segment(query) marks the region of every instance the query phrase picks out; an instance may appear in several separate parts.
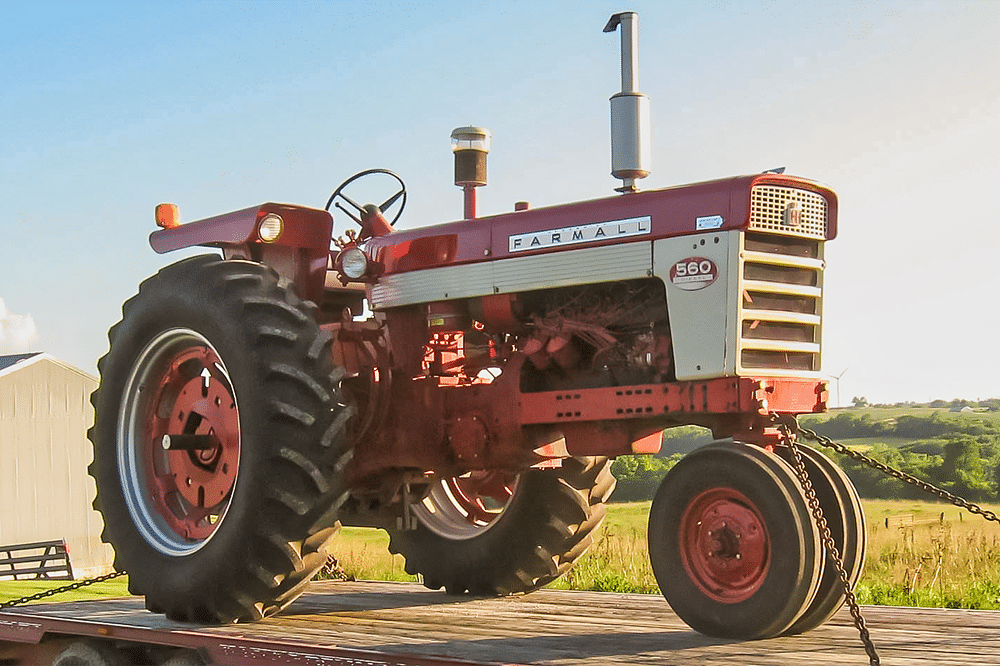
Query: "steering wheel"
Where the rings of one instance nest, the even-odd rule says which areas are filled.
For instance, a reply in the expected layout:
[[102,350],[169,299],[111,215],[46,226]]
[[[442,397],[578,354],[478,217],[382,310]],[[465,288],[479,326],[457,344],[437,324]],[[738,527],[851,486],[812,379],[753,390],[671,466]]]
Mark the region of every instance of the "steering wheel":
[[[362,219],[356,215],[364,212],[365,206],[358,204],[343,192],[346,187],[355,181],[374,174],[385,174],[395,179],[399,185],[399,189],[391,196],[378,206],[379,212],[384,213],[386,209],[392,206],[401,199],[399,207],[392,219],[388,222],[390,226],[394,225],[401,215],[405,208],[407,195],[405,183],[398,174],[387,169],[373,168],[356,173],[339,185],[334,191],[327,202],[325,210],[330,211],[331,205],[335,204],[338,209],[345,213],[363,227]],[[357,214],[342,205],[337,199],[341,199],[352,207]]]

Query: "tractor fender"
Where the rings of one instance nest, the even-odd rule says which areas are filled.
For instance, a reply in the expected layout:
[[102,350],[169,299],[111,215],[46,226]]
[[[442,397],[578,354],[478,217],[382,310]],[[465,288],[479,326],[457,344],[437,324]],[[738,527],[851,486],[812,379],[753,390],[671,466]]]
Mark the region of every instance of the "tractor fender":
[[[160,254],[180,249],[198,246],[221,248],[226,259],[243,259],[263,263],[294,282],[301,297],[318,302],[322,301],[323,287],[329,262],[332,227],[332,218],[328,211],[284,204],[266,203],[261,205],[232,212],[153,232],[149,238],[150,246]],[[274,213],[282,218],[283,229],[280,235],[272,242],[265,242],[258,233],[261,220]]]

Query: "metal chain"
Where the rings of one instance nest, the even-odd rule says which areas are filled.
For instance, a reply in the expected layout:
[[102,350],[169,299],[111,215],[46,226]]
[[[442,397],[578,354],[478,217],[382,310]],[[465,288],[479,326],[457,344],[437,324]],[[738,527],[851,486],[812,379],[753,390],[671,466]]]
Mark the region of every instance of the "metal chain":
[[800,426],[795,418],[781,419],[776,414],[772,414],[772,419],[782,433],[783,443],[789,449],[795,470],[804,490],[823,540],[828,556],[834,563],[845,589],[845,598],[872,665],[880,663],[855,597],[841,559],[833,542],[828,525],[820,509],[803,463],[794,442],[794,436],[798,435],[904,482],[988,520],[1000,523],[1000,516],[993,512],[941,488],[896,469],[807,428]]
[[29,602],[43,599],[98,583],[116,578],[125,575],[126,571],[117,571],[111,573],[93,578],[80,580],[58,588],[44,591],[28,596],[23,597],[0,603],[0,610],[7,608],[25,604]]
[[806,438],[871,467],[932,494],[972,513],[977,514],[988,520],[1000,523],[1000,517],[992,511],[985,509],[954,494],[887,465],[871,458],[859,452],[851,450],[844,445],[819,434],[813,431],[794,424],[795,430]]
[[320,570],[321,574],[331,579],[346,581],[356,581],[355,577],[344,570],[335,555],[329,554],[326,562]]
[[813,487],[804,463],[795,442],[791,427],[782,421],[779,426],[784,444],[790,453],[794,470],[804,492],[811,513],[819,532],[827,557],[834,566],[845,592],[845,600],[869,659],[870,666],[877,666],[881,663],[855,595],[847,572],[840,553],[833,538],[831,531]]

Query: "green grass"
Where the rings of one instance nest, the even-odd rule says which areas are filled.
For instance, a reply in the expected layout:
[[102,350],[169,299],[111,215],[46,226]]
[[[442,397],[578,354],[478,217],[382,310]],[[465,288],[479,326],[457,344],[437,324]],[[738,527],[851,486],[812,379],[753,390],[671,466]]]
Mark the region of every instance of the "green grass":
[[[887,500],[864,501],[869,537],[865,572],[857,591],[860,603],[875,604],[1000,610],[1000,525],[971,514],[949,504]],[[916,521],[938,519],[943,512],[945,522],[933,522],[908,528],[885,528],[885,518],[891,515],[912,514]],[[986,504],[983,509],[1000,512],[1000,505]]]
[[344,572],[361,580],[379,580],[416,582],[418,578],[405,572],[403,556],[388,553],[389,537],[387,533],[380,529],[345,527],[339,533],[334,544],[333,552]]
[[609,505],[608,517],[594,538],[595,543],[580,559],[575,567],[548,586],[554,589],[603,591],[607,592],[660,594],[649,561],[646,540],[646,525],[649,502]]
[[843,438],[836,440],[840,443],[854,450],[865,452],[872,448],[876,444],[883,444],[893,447],[899,447],[913,442],[913,438],[897,437],[886,437],[847,438]]
[[608,513],[602,527],[614,531],[625,530],[640,531],[645,534],[649,510],[651,502],[640,502],[616,503],[607,505]]

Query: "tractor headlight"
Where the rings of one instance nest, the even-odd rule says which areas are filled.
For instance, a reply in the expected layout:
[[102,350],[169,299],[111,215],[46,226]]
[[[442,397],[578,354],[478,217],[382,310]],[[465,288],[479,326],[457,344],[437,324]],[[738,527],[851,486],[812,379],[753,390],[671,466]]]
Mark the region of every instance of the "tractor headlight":
[[274,213],[269,213],[262,218],[258,226],[258,235],[261,240],[266,243],[273,243],[280,237],[283,231],[283,221],[281,217]]
[[369,264],[367,255],[360,248],[354,247],[346,249],[342,252],[339,259],[341,271],[345,277],[356,280],[367,274]]

